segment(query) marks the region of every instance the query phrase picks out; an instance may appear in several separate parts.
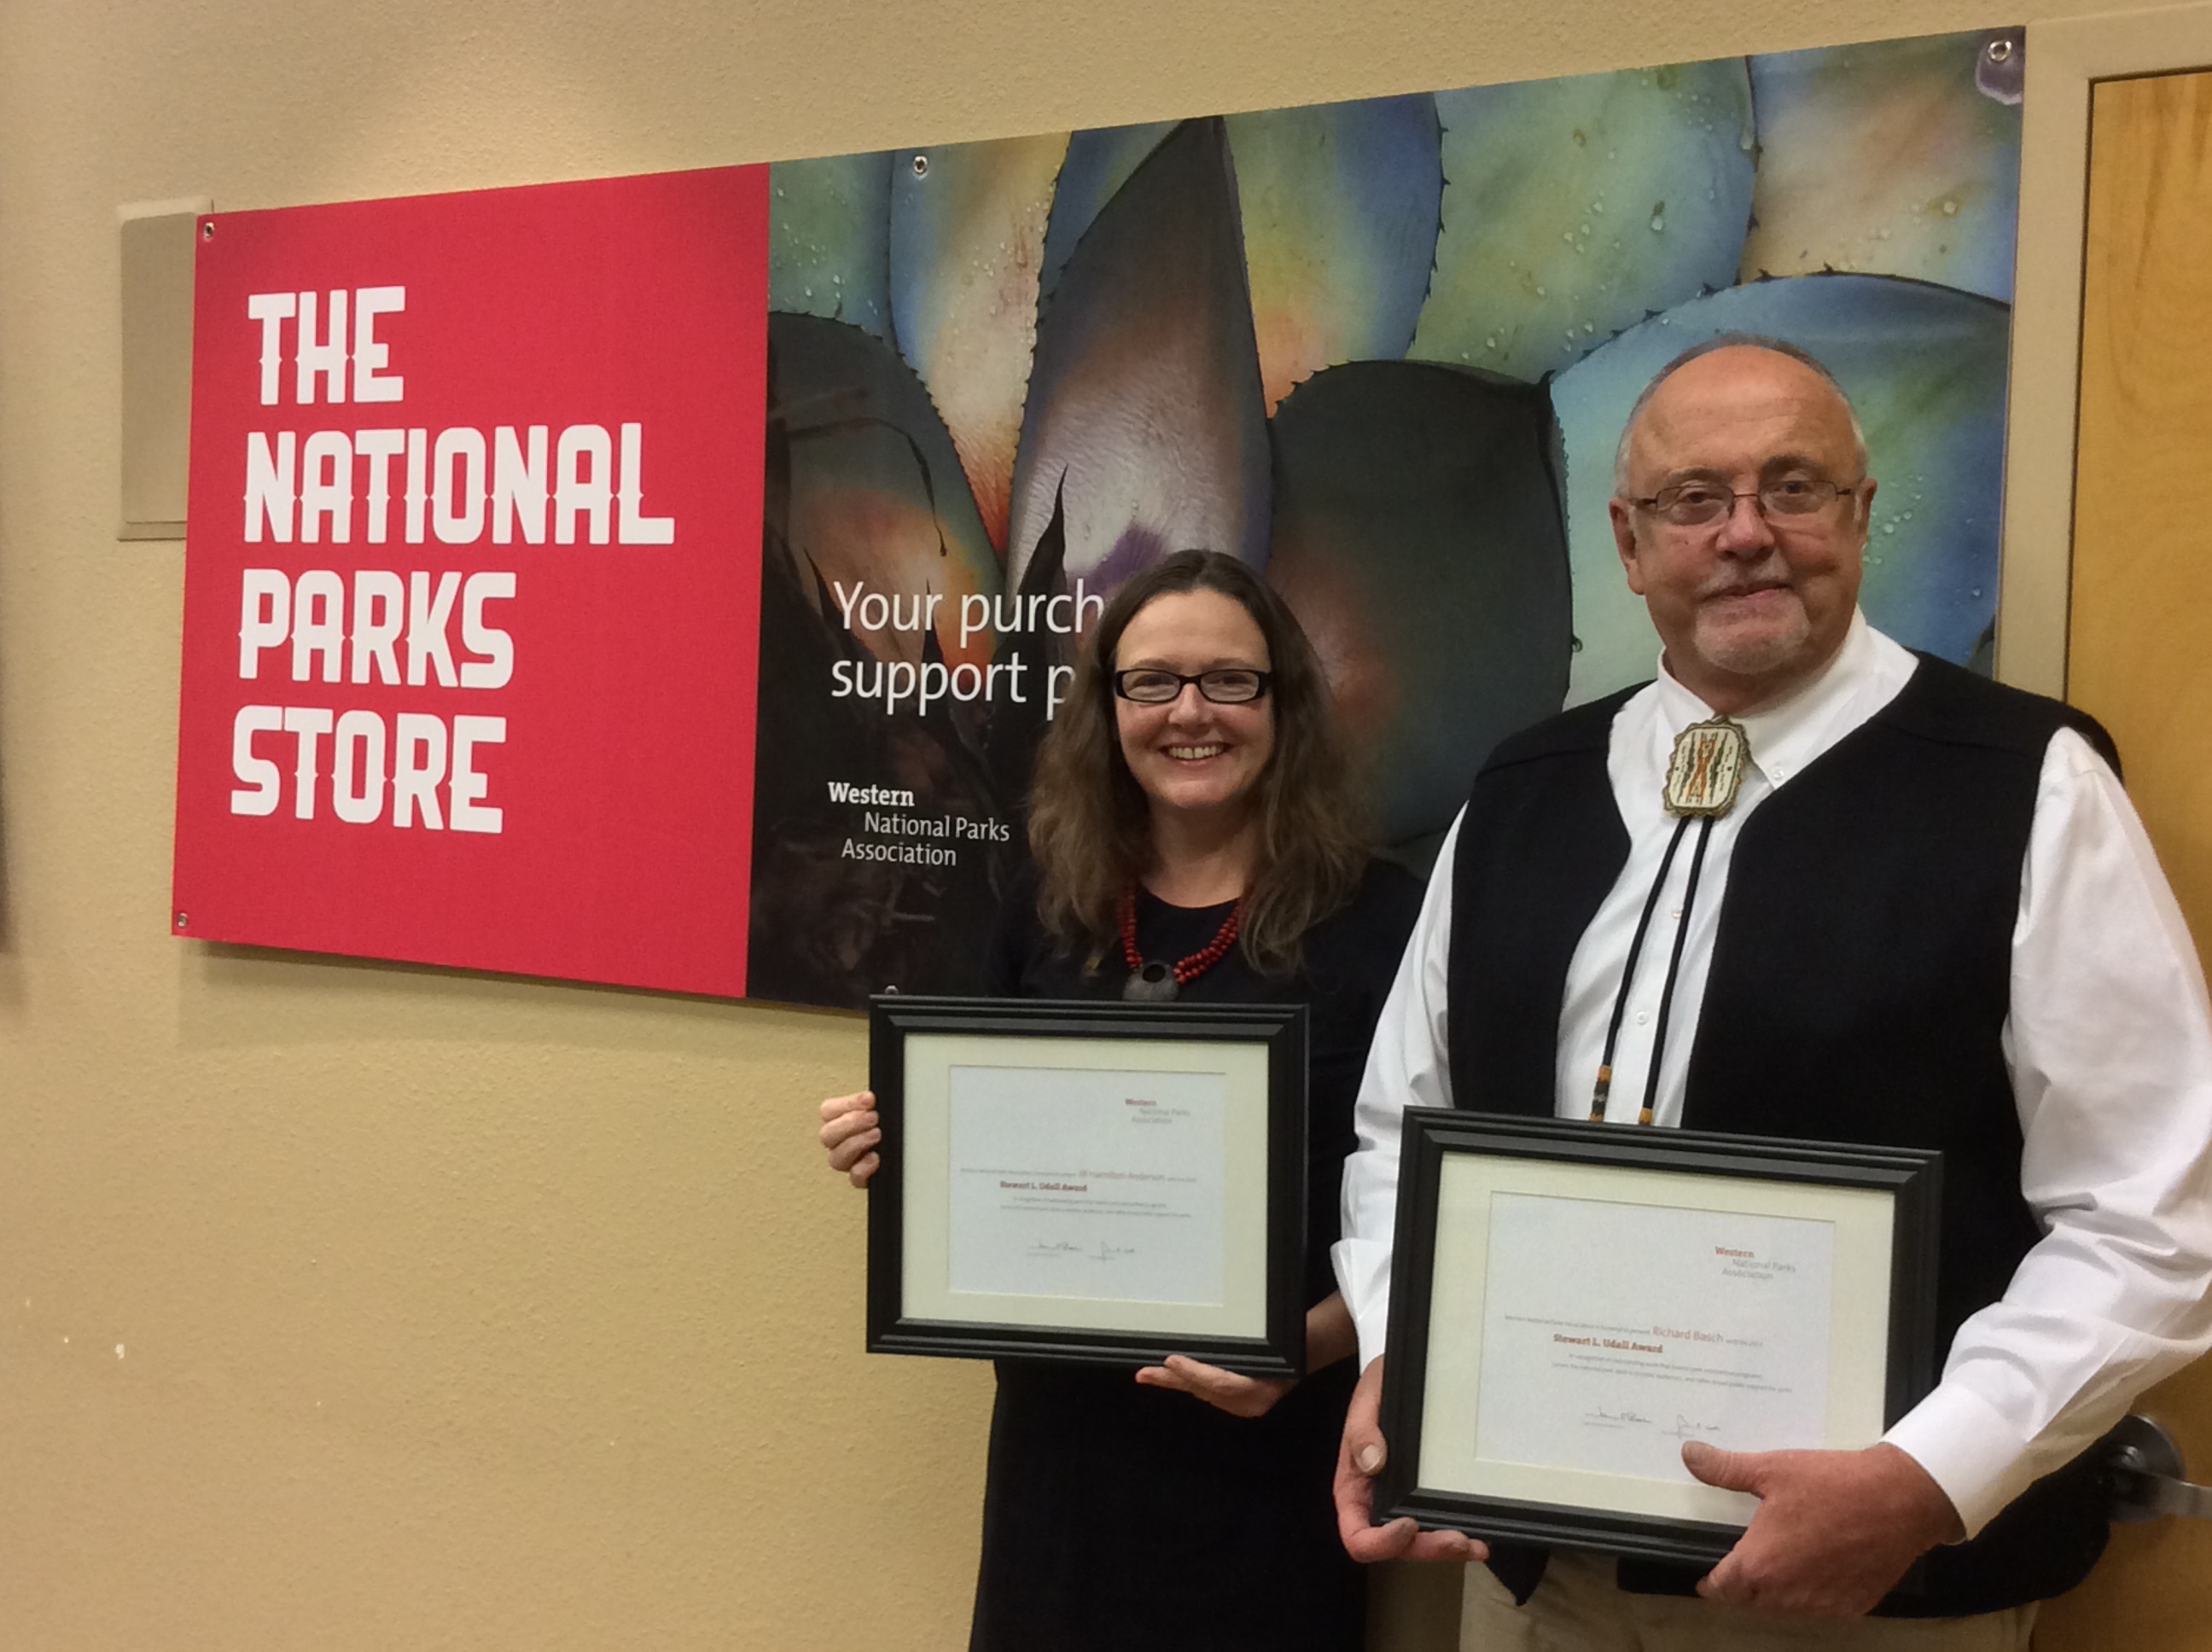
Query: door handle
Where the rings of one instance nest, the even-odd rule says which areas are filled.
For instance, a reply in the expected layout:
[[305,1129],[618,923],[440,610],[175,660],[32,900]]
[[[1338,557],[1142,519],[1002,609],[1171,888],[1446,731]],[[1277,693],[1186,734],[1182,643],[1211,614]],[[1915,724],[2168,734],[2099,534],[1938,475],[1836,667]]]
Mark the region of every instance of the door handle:
[[2212,1487],[2189,1483],[2182,1451],[2165,1429],[2145,1415],[2130,1414],[2106,1436],[2104,1463],[2111,1519],[2117,1522],[2140,1521],[2168,1515],[2212,1520]]

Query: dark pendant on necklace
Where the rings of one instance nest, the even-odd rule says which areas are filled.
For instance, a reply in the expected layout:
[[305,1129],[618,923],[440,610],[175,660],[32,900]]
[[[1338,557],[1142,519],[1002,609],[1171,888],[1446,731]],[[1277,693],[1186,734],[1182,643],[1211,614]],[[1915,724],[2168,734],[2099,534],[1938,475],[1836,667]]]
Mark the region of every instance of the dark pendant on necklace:
[[1119,904],[1119,926],[1122,955],[1130,971],[1121,991],[1125,1002],[1166,1002],[1177,999],[1181,984],[1197,978],[1215,965],[1235,943],[1240,930],[1244,899],[1240,896],[1210,944],[1175,963],[1144,958],[1136,943],[1135,885],[1133,880],[1123,888]]
[[1177,998],[1179,988],[1174,968],[1166,963],[1154,960],[1144,963],[1129,975],[1124,983],[1121,996],[1124,1000],[1133,1002],[1168,1002]]

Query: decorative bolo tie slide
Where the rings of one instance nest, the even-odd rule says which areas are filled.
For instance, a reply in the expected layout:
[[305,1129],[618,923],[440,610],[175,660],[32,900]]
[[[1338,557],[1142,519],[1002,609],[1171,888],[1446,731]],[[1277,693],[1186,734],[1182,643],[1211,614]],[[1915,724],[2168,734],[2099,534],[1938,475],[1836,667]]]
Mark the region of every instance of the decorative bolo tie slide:
[[1604,1121],[1612,1079],[1613,1058],[1637,966],[1648,929],[1683,835],[1693,818],[1700,823],[1662,988],[1638,1124],[1652,1124],[1673,995],[1712,823],[1732,810],[1750,756],[1747,734],[1741,726],[1724,715],[1685,727],[1674,738],[1662,798],[1666,811],[1678,819],[1632,937],[1608,1026],[1589,1117],[1594,1122]]
[[1716,818],[1725,816],[1733,806],[1749,754],[1747,732],[1738,724],[1724,715],[1685,727],[1675,738],[1664,787],[1664,805],[1667,812],[1676,817]]

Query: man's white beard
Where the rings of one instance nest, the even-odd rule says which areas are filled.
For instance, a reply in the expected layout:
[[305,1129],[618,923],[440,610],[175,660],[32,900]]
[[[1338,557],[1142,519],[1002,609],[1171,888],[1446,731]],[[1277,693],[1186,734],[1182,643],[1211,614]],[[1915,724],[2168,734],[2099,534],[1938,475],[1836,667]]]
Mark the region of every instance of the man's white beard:
[[1792,664],[1800,656],[1809,638],[1810,624],[1802,600],[1795,600],[1790,621],[1779,629],[1753,635],[1737,635],[1713,623],[1701,611],[1695,629],[1698,652],[1709,665],[1730,675],[1760,677]]

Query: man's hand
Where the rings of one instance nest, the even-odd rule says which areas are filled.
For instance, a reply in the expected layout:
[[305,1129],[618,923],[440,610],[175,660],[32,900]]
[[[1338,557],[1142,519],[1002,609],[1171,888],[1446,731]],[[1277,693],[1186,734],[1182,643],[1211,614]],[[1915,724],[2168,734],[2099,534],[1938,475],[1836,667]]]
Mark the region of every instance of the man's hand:
[[1401,1517],[1380,1527],[1372,1525],[1372,1479],[1382,1468],[1388,1450],[1378,1424],[1383,1363],[1379,1356],[1364,1370],[1351,1399],[1334,1483],[1340,1537],[1352,1558],[1364,1563],[1401,1558],[1472,1561],[1488,1558],[1486,1546],[1455,1531],[1421,1530],[1410,1517]]
[[1704,1598],[1763,1610],[1831,1617],[1854,1617],[1871,1610],[1925,1550],[1964,1535],[1958,1515],[1942,1489],[1909,1455],[1886,1442],[1859,1451],[1796,1450],[1735,1454],[1692,1441],[1682,1448],[1683,1463],[1698,1479],[1723,1489],[1752,1493],[1762,1500],[1742,1539],[1697,1586]]

